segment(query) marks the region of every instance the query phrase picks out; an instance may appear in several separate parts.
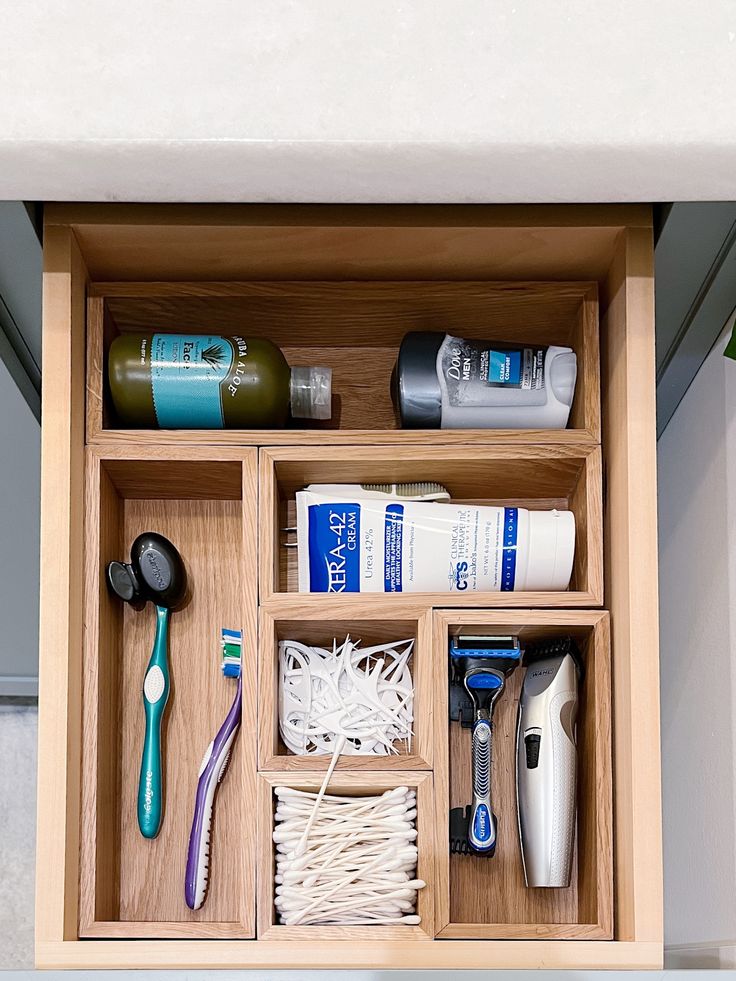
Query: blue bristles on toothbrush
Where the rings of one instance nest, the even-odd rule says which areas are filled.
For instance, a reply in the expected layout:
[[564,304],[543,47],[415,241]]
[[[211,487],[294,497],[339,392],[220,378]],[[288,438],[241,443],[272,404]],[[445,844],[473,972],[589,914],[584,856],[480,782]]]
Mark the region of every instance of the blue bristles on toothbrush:
[[227,677],[237,678],[240,674],[241,668],[242,632],[222,628],[222,655],[223,659],[222,668],[223,674]]

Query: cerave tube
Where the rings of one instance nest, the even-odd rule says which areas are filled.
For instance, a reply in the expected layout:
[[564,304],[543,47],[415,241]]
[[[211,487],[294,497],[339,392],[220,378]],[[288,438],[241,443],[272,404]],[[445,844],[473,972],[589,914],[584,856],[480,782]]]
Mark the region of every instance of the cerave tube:
[[371,500],[347,493],[342,497],[303,491],[296,494],[299,592],[442,592],[536,590],[565,590],[569,585],[574,555],[575,517],[570,511],[533,511],[511,507],[419,502],[396,499]]

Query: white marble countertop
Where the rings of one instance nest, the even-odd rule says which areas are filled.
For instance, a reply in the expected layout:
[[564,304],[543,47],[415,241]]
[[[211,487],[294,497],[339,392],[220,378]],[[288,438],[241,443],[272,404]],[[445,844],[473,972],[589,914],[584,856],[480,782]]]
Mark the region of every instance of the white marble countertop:
[[273,0],[159,0],[39,0],[34,4],[4,4],[0,49],[0,198],[174,201],[631,201],[736,198],[736,4],[731,0],[558,0],[373,0],[369,2]]

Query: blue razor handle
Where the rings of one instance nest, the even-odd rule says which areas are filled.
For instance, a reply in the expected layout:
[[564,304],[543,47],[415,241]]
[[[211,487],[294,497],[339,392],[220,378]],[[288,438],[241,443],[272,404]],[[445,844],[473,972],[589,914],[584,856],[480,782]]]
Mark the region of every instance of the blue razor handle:
[[491,801],[491,770],[490,766],[491,754],[492,726],[489,720],[480,719],[473,725],[472,736],[472,779],[473,795],[468,832],[468,842],[476,852],[492,853],[496,845],[496,817],[493,812]]
[[157,836],[161,826],[163,811],[163,773],[161,735],[162,721],[169,694],[170,684],[168,662],[168,631],[170,612],[168,608],[156,605],[156,630],[152,652],[147,668],[143,686],[143,699],[145,715],[145,733],[138,792],[137,813],[139,828],[144,837],[151,839]]
[[466,835],[467,847],[476,854],[494,856],[497,842],[498,823],[492,807],[492,721],[494,706],[504,691],[506,678],[521,662],[522,650],[517,636],[509,635],[468,634],[450,637],[449,650],[454,678],[460,678],[473,707],[472,744],[472,798]]
[[468,831],[468,842],[473,851],[487,855],[494,855],[497,838],[497,820],[493,811],[491,795],[492,719],[493,709],[505,686],[505,673],[491,668],[477,667],[467,671],[464,679],[465,687],[474,704],[475,716],[472,732],[472,790],[473,794]]

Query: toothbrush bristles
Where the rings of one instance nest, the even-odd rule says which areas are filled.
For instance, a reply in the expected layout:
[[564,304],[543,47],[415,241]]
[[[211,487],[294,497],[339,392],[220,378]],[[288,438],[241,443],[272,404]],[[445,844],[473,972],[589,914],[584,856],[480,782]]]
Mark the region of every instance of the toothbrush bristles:
[[241,666],[242,632],[223,628],[222,631],[222,668],[223,674],[227,677],[237,678],[240,674]]

